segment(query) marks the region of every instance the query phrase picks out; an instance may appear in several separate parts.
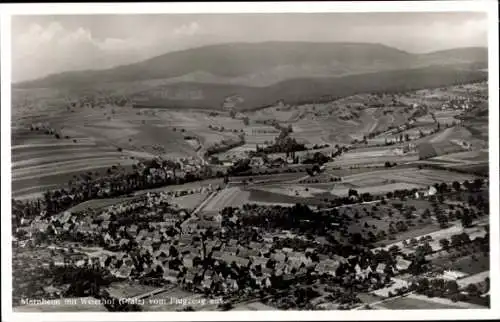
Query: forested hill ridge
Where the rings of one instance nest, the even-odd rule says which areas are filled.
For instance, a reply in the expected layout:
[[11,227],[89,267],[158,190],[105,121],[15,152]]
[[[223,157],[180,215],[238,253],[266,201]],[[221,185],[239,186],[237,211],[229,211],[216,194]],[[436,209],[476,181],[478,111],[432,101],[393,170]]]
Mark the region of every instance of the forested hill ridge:
[[235,43],[212,45],[168,53],[140,62],[104,70],[74,71],[51,75],[40,79],[13,84],[18,88],[44,88],[59,87],[66,88],[95,86],[105,83],[151,82],[155,85],[188,82],[211,83],[251,86],[268,86],[291,79],[336,77],[385,71],[419,68],[431,66],[449,66],[459,64],[474,64],[485,69],[487,65],[487,48],[480,47],[460,48],[422,54],[413,54],[380,44],[362,43],[322,43],[300,42],[264,42],[262,43]]

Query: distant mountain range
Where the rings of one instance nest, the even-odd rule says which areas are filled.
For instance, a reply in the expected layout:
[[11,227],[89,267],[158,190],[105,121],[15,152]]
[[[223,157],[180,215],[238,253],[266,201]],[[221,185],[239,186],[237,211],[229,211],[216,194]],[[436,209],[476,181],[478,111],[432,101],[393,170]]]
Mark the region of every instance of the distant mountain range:
[[[363,90],[387,90],[400,83],[401,87],[421,87],[427,84],[442,85],[454,80],[480,77],[486,73],[477,70],[487,68],[487,49],[481,47],[461,48],[422,54],[413,54],[379,44],[355,43],[266,42],[262,43],[237,43],[207,46],[169,53],[137,63],[104,70],[66,72],[31,81],[14,84],[13,88],[56,88],[74,91],[86,89],[105,89],[136,97],[145,101],[170,102],[180,105],[209,105],[214,108],[220,107],[228,96],[239,95],[242,107],[248,108],[268,104],[280,99],[293,101],[326,95],[337,96],[341,93]],[[257,99],[254,95],[263,96]]]

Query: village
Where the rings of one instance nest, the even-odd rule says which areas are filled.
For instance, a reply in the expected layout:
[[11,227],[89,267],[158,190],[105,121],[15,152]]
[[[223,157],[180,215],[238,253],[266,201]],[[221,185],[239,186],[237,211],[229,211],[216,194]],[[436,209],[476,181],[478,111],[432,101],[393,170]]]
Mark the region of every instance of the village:
[[[100,298],[123,298],[128,296],[119,291],[121,284],[146,285],[160,293],[170,287],[179,287],[185,291],[212,297],[223,296],[226,304],[217,307],[226,309],[246,299],[257,298],[276,307],[285,307],[291,303],[274,300],[281,289],[309,289],[314,296],[301,304],[309,308],[334,307],[353,308],[363,302],[357,296],[358,292],[380,292],[389,297],[405,293],[414,282],[406,281],[401,284],[399,276],[417,271],[417,277],[427,272],[425,258],[445,247],[464,248],[470,243],[480,245],[488,240],[486,230],[470,238],[464,230],[456,230],[436,244],[430,235],[403,240],[402,244],[369,248],[378,240],[387,239],[378,233],[372,234],[380,237],[367,240],[351,231],[348,217],[337,209],[321,210],[322,215],[306,226],[300,218],[312,218],[314,211],[305,206],[297,205],[291,208],[277,206],[247,205],[237,208],[225,208],[217,213],[183,209],[170,203],[171,197],[165,192],[145,194],[131,201],[115,204],[100,210],[74,212],[66,211],[56,215],[40,215],[33,218],[22,218],[14,234],[14,248],[21,253],[42,247],[50,250],[51,256],[45,259],[42,267],[48,271],[60,269],[96,270],[111,282],[108,287],[94,288],[79,291],[81,296],[90,295]],[[58,298],[74,291],[69,282],[61,285],[45,285],[41,295],[45,298]],[[343,244],[342,239],[317,242],[311,235],[319,237],[326,233],[325,226],[342,232],[349,243],[339,249],[331,248],[337,243]],[[439,186],[420,192],[407,193],[408,198],[427,199],[455,193]],[[469,209],[477,214],[459,224],[465,229],[483,216],[484,205],[475,203],[473,198]],[[454,281],[467,275],[441,269],[441,279]],[[483,188],[479,183],[473,187],[467,184],[455,188],[456,193],[464,189],[475,195]],[[444,229],[450,226],[438,216],[453,216],[448,210],[443,214],[433,216]],[[338,209],[356,208],[357,196],[354,192],[348,204]],[[325,292],[323,284],[329,281],[338,293]],[[393,234],[407,230],[398,223],[396,230],[391,226],[388,233]],[[374,206],[386,204],[389,199],[382,198]],[[362,246],[351,243],[359,237]],[[465,232],[466,242],[459,242]],[[488,290],[474,295],[478,298]]]

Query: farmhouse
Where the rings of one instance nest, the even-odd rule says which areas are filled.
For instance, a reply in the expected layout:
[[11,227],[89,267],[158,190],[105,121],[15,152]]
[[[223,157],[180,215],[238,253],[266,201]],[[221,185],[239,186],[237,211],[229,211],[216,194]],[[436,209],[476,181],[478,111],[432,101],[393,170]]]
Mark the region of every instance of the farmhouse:
[[221,160],[222,165],[226,167],[230,167],[234,165],[234,161],[230,160]]
[[172,283],[176,283],[178,278],[180,274],[180,272],[174,270],[168,269],[164,270],[163,279]]
[[426,194],[428,196],[432,196],[436,194],[437,192],[436,188],[434,186],[430,186]]
[[255,167],[260,167],[264,165],[265,163],[264,159],[261,157],[252,157],[250,161],[250,166]]
[[400,256],[399,255],[396,259],[396,269],[400,271],[407,270],[410,265],[411,263],[412,262],[404,259]]

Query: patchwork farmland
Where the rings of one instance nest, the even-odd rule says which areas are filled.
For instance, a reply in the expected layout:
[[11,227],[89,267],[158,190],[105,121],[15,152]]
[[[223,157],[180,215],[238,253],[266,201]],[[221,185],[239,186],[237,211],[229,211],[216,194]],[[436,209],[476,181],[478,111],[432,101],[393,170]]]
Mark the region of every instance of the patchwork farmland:
[[[406,53],[382,45],[273,42],[206,46],[168,54],[138,64],[102,71],[69,72],[13,87],[12,152],[12,228],[14,306],[33,311],[19,299],[93,296],[113,302],[98,309],[113,311],[218,311],[245,308],[251,310],[384,309],[472,308],[490,306],[489,291],[489,190],[488,169],[487,83],[477,83],[488,76],[469,65],[455,66],[448,52],[426,55]],[[467,49],[465,57],[485,56],[483,50]],[[122,298],[134,299],[134,303],[119,303]],[[79,311],[72,306],[60,310]]]

